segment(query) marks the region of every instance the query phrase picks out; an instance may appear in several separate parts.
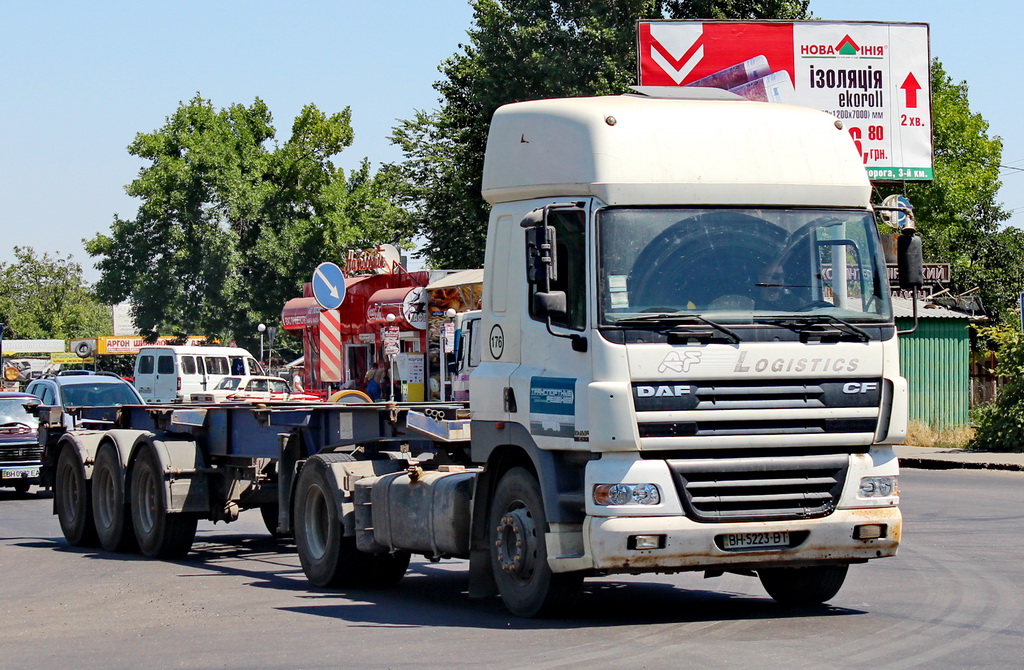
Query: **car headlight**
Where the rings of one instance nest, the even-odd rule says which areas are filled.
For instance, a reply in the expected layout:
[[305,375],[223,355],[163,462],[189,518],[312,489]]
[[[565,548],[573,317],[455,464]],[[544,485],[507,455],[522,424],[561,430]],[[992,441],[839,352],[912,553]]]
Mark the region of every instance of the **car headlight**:
[[897,477],[891,476],[885,476],[883,477],[866,477],[862,478],[859,487],[858,496],[862,498],[870,498],[891,497],[899,494]]
[[650,483],[642,483],[640,484],[599,484],[594,487],[593,496],[594,502],[598,505],[656,505],[661,503],[661,496],[657,485]]

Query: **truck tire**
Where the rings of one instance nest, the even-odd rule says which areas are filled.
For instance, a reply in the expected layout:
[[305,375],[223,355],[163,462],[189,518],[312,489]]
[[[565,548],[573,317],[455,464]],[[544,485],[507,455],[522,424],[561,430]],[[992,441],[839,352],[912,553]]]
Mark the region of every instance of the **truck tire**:
[[294,508],[294,532],[296,546],[304,573],[309,581],[316,586],[334,588],[385,587],[397,583],[405,573],[411,554],[402,551],[377,555],[362,552],[357,549],[355,538],[343,536],[343,525],[338,513],[339,506],[336,497],[341,494],[329,473],[330,463],[357,460],[349,454],[321,454],[308,459],[297,480]]
[[94,521],[100,546],[107,551],[122,552],[134,550],[137,546],[128,505],[126,502],[124,474],[116,448],[108,442],[99,448],[94,462],[92,482],[92,505]]
[[190,550],[194,540],[198,519],[194,514],[168,513],[166,505],[163,482],[164,473],[151,446],[145,444],[137,453],[133,461],[130,492],[130,509],[133,527],[141,552],[148,557],[173,559],[184,557]]
[[848,565],[830,565],[798,568],[774,568],[758,570],[758,576],[767,593],[777,602],[784,605],[802,606],[822,604],[836,595],[842,586],[848,569]]
[[97,536],[91,508],[90,481],[86,479],[83,465],[76,450],[69,445],[65,445],[58,458],[55,478],[54,503],[62,533],[71,546],[94,547],[97,543]]
[[536,477],[524,468],[514,467],[502,476],[496,489],[489,516],[490,526],[491,564],[498,590],[507,609],[517,616],[530,617],[541,617],[559,614],[572,606],[581,589],[583,578],[581,573],[553,573],[547,561],[545,534],[548,529],[541,491]]

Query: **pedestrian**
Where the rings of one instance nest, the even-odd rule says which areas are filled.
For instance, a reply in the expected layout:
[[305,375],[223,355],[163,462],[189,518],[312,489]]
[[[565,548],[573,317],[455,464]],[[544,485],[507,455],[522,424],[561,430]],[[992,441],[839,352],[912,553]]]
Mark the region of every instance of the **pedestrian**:
[[302,370],[303,369],[299,368],[295,370],[292,380],[292,393],[304,393],[304,388],[302,376]]
[[381,389],[380,382],[383,376],[379,363],[374,362],[364,377],[365,387],[366,394],[375,402],[381,398]]

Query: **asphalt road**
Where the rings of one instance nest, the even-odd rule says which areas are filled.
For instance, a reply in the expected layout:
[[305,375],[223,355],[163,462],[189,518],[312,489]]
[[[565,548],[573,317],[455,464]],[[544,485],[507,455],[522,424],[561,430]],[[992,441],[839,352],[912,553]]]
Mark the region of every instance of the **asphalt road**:
[[852,567],[845,586],[827,608],[781,608],[765,595],[756,579],[730,575],[708,580],[697,574],[614,577],[590,580],[572,618],[553,621],[522,620],[509,615],[497,600],[469,601],[464,562],[432,563],[417,559],[399,586],[387,591],[332,592],[308,587],[292,547],[271,541],[255,511],[231,525],[201,524],[194,551],[183,561],[165,562],[67,547],[46,497],[0,492],[0,668],[344,668],[519,667],[542,668],[915,668],[1020,667],[1024,635],[1024,473],[961,471],[905,471],[901,479],[906,526],[899,556]]

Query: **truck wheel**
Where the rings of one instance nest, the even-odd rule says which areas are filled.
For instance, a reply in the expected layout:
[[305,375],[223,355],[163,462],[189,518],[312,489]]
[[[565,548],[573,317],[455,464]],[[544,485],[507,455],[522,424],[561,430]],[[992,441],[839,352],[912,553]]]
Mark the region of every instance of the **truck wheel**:
[[356,460],[349,454],[326,454],[311,457],[300,472],[296,486],[294,517],[295,542],[303,570],[308,580],[316,586],[349,588],[390,586],[400,580],[407,568],[410,556],[408,552],[374,555],[357,550],[355,537],[343,537],[343,526],[338,512],[339,506],[336,496],[341,495],[328,473],[330,463]]
[[517,467],[511,469],[503,475],[497,486],[490,514],[490,531],[492,568],[499,592],[505,605],[513,614],[526,617],[549,616],[563,611],[572,605],[582,586],[582,575],[578,573],[552,573],[547,561],[545,533],[548,529],[541,491],[535,476],[524,468]]
[[783,605],[816,605],[821,604],[835,596],[842,586],[848,569],[848,565],[830,565],[799,568],[775,568],[758,570],[758,575],[763,587],[774,600]]
[[58,459],[55,479],[54,502],[62,533],[70,545],[91,547],[96,545],[97,537],[92,513],[90,495],[90,482],[86,479],[84,469],[76,451],[68,445],[62,449]]
[[130,508],[133,527],[141,552],[150,558],[182,558],[189,552],[194,540],[198,519],[195,515],[178,513],[171,514],[167,512],[163,481],[163,472],[158,460],[151,447],[145,446],[137,452],[132,469],[130,495]]
[[96,530],[101,547],[107,551],[118,552],[130,551],[137,547],[129,511],[124,494],[124,477],[119,456],[115,448],[109,444],[105,444],[99,448],[94,464],[92,483],[92,506]]
[[396,551],[395,552],[376,555],[372,556],[375,563],[374,570],[371,580],[371,586],[382,588],[393,586],[403,578],[408,569],[411,557],[410,551]]

